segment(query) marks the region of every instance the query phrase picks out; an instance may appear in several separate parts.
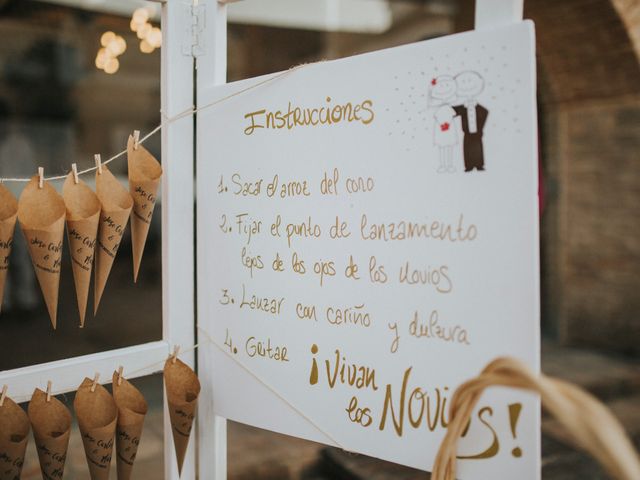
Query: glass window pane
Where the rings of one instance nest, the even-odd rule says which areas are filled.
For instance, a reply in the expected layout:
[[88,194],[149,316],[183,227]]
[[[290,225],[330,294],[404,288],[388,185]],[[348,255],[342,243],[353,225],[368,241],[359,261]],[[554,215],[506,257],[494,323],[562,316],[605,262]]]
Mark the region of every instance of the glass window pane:
[[[145,54],[141,50],[141,41],[130,28],[131,13],[137,2],[129,2],[129,12],[115,13],[92,11],[95,2],[73,2],[78,8],[50,3],[21,0],[0,2],[0,106],[0,177],[28,177],[35,174],[39,166],[44,167],[46,176],[66,174],[74,161],[80,170],[94,166],[93,154],[100,153],[104,161],[125,148],[127,137],[135,128],[147,133],[160,122],[160,49]],[[0,320],[0,370],[4,370],[152,341],[160,339],[162,330],[161,305],[160,203],[153,218],[138,282],[134,285],[130,236],[128,228],[119,250],[97,315],[93,315],[93,285],[90,292],[84,330],[79,328],[79,316],[67,242],[65,237],[60,287],[57,330],[52,329],[21,230],[17,225]],[[96,57],[101,47],[101,37],[107,30],[123,38],[112,50],[117,53],[118,69],[112,74],[96,68]],[[118,179],[128,189],[125,156],[108,165]],[[160,135],[156,134],[146,145],[160,159]],[[149,3],[152,26],[159,27],[159,10],[155,4]],[[24,187],[23,183],[6,183],[17,197]],[[81,177],[94,188],[94,173]],[[61,192],[62,181],[51,182]],[[127,50],[120,53],[124,42]]]

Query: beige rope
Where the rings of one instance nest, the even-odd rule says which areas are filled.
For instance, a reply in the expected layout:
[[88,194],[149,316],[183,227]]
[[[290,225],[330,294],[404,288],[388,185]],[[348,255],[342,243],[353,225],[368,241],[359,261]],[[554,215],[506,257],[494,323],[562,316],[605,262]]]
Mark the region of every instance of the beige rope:
[[277,389],[268,383],[262,378],[246,366],[231,355],[228,350],[213,338],[204,328],[197,326],[197,330],[203,335],[208,342],[212,344],[245,371],[284,402],[320,432],[330,440],[339,448],[346,452],[350,452],[351,451],[341,445],[339,441],[329,432],[311,418],[306,415],[304,411],[297,407],[289,400]]
[[578,445],[596,458],[612,476],[621,480],[640,480],[640,459],[619,421],[615,418],[608,408],[587,392],[569,383],[542,375],[536,375],[524,364],[518,360],[510,358],[499,358],[490,363],[479,376],[462,384],[456,391],[451,399],[450,408],[450,423],[435,459],[431,480],[454,480],[456,473],[457,442],[467,426],[475,406],[486,388],[493,386],[513,387],[540,393],[543,405],[560,423]]
[[[324,62],[323,60],[309,64],[305,63],[294,66],[287,70],[279,73],[270,75],[266,78],[259,81],[239,90],[235,91],[230,94],[197,108],[191,107],[183,111],[172,117],[167,116],[161,111],[162,123],[157,126],[143,137],[139,139],[138,144],[142,144],[158,132],[165,126],[172,123],[200,112],[225,102],[235,97],[282,78],[302,68]],[[0,184],[4,183],[17,182],[26,183],[30,181],[32,177],[25,177],[21,178],[0,178]],[[103,162],[102,165],[106,165],[124,156],[127,152],[126,148]],[[45,181],[63,180],[67,177],[67,173],[44,178]],[[81,176],[94,171],[99,167],[95,166],[76,172]]]

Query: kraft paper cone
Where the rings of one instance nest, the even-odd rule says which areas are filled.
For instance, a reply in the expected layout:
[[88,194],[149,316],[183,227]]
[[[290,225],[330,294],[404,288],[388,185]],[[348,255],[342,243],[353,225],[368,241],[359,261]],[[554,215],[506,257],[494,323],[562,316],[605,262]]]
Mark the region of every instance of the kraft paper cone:
[[156,201],[156,196],[162,173],[162,169],[159,163],[151,153],[140,144],[135,150],[133,137],[129,136],[127,147],[129,186],[134,203],[131,220],[131,230],[134,273],[134,282],[136,282],[151,221]]
[[21,473],[24,462],[25,453],[28,441],[28,434],[30,429],[28,417],[19,405],[12,401],[10,398],[6,397],[2,407],[0,407],[0,480],[15,480],[20,478]]
[[63,476],[71,428],[72,417],[66,406],[52,395],[48,403],[46,393],[40,389],[36,389],[28,406],[28,416],[32,427],[43,478],[45,480],[61,479]]
[[142,433],[145,416],[148,408],[145,400],[140,391],[123,377],[118,385],[118,372],[113,373],[113,395],[118,411],[118,415],[116,435],[117,470],[118,480],[130,480],[133,467]]
[[102,174],[96,172],[96,190],[101,206],[97,245],[95,260],[94,313],[96,313],[107,282],[108,277],[110,272],[129,218],[133,203],[131,196],[110,171],[106,166],[102,166]]
[[175,448],[177,458],[179,473],[181,473],[192,427],[200,391],[200,383],[194,371],[188,366],[179,360],[174,363],[172,357],[165,362],[164,373],[164,380]]
[[18,209],[18,203],[14,196],[7,188],[0,184],[0,312],[1,310],[5,283],[8,272],[9,262]]
[[51,185],[44,181],[43,188],[39,188],[38,177],[33,177],[21,194],[18,207],[18,219],[25,237],[37,278],[45,300],[53,328],[56,329],[57,310],[65,217],[65,206],[62,198]]
[[94,381],[86,377],[78,389],[74,402],[74,406],[83,442],[91,479],[96,480],[108,480],[116,427],[117,409],[113,398],[103,386],[97,385],[95,391],[90,392]]
[[80,327],[84,326],[85,317],[91,277],[101,206],[100,202],[96,194],[81,180],[76,185],[73,174],[69,174],[63,186],[63,197],[66,208],[66,222],[70,253],[80,319]]

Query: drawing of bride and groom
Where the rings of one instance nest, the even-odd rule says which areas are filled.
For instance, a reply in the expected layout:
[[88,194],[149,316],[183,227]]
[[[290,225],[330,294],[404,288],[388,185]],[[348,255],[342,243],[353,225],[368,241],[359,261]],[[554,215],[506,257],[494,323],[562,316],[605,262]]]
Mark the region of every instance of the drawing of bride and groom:
[[489,111],[483,106],[479,104],[477,98],[484,88],[484,79],[480,74],[474,71],[464,71],[454,76],[446,75],[441,75],[432,79],[429,88],[429,107],[434,108],[434,127],[433,140],[439,151],[438,173],[452,173],[456,171],[454,164],[454,151],[462,136],[464,165],[464,171],[469,172],[473,170],[484,171],[485,167],[482,137]]

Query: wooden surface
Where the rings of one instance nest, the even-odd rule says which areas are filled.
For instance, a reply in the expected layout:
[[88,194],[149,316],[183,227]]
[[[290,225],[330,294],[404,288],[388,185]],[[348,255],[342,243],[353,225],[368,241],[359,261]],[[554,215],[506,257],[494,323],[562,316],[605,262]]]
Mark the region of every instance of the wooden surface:
[[[172,350],[174,345],[181,345],[184,351],[195,343],[194,325],[195,321],[194,310],[195,289],[194,280],[194,260],[195,238],[194,232],[193,137],[193,120],[188,117],[167,125],[165,117],[173,117],[193,106],[193,59],[182,52],[185,26],[192,21],[181,0],[171,0],[162,4],[162,24],[163,38],[161,68],[161,106],[163,117],[162,142],[162,161],[164,171],[162,189],[162,257],[163,301],[163,337]],[[165,407],[164,423],[165,479],[179,478],[168,412]],[[195,450],[196,438],[191,438],[182,472],[182,480],[196,479]],[[181,360],[190,365],[195,366],[195,354],[191,352],[180,356]]]

